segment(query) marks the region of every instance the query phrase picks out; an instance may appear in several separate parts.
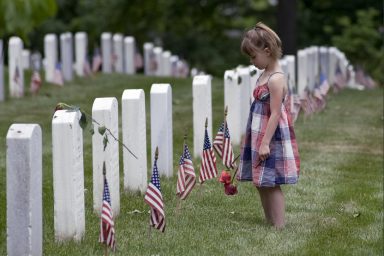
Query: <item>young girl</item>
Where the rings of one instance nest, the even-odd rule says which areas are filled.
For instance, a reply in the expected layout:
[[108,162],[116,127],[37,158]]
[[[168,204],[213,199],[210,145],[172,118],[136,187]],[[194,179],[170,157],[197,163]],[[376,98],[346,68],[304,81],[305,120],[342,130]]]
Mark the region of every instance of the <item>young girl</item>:
[[257,81],[257,86],[253,93],[255,99],[251,106],[245,138],[242,148],[238,179],[244,181],[253,181],[258,190],[267,221],[277,228],[283,228],[285,224],[285,206],[284,197],[280,184],[295,184],[298,179],[300,164],[298,149],[290,116],[284,104],[288,89],[284,74],[281,69],[278,60],[281,56],[281,42],[277,34],[263,23],[259,22],[256,26],[245,33],[241,45],[241,51],[250,57],[250,62],[259,69],[265,70]]

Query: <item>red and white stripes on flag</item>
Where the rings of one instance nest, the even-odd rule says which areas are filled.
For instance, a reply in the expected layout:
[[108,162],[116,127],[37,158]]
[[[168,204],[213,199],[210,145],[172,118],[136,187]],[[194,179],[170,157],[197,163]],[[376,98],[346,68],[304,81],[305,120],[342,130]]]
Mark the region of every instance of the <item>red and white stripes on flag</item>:
[[144,201],[151,207],[150,225],[164,233],[166,225],[165,218],[164,205],[162,196],[161,192],[159,175],[157,167],[157,160],[155,160],[154,164],[152,177],[147,189],[144,199]]
[[64,81],[61,68],[61,64],[59,63],[57,63],[55,67],[54,75],[53,78],[52,83],[58,85],[62,86],[64,85]]
[[39,72],[36,70],[34,70],[31,79],[30,86],[30,90],[32,94],[37,94],[41,86],[42,82]]
[[186,198],[193,188],[196,182],[196,177],[190,153],[187,144],[184,144],[183,152],[180,158],[179,165],[178,173],[177,188],[177,195],[183,200]]
[[103,200],[101,216],[100,234],[99,238],[99,242],[107,244],[114,252],[115,250],[116,245],[115,238],[115,233],[113,215],[109,190],[107,180],[105,176],[104,179],[104,183]]
[[83,68],[84,76],[87,76],[88,77],[92,75],[92,71],[90,65],[90,64],[87,58],[86,57],[84,61]]
[[99,71],[102,64],[102,59],[99,52],[98,52],[93,56],[92,63],[92,72],[95,73]]
[[[228,168],[235,168],[236,166],[234,162],[233,164],[234,158],[233,150],[232,146],[228,127],[226,120],[225,122],[223,122],[219,129],[217,134],[213,142],[213,147],[217,153],[222,159],[223,160],[223,164]],[[225,125],[225,133],[224,130],[224,123]]]
[[211,179],[217,176],[217,173],[216,158],[213,151],[208,134],[207,128],[205,128],[205,134],[203,150],[201,158],[201,165],[199,178],[199,182],[202,183],[206,180],[207,180]]

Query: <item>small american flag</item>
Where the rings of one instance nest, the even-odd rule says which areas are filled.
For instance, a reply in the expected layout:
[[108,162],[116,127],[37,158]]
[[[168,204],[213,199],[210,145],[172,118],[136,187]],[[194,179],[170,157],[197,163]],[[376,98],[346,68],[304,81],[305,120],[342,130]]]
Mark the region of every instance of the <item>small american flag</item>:
[[36,94],[38,93],[41,86],[42,82],[39,72],[36,70],[34,70],[32,75],[30,85],[30,90],[32,94]]
[[113,217],[113,213],[112,211],[110,195],[108,185],[106,177],[104,175],[104,183],[103,200],[101,216],[100,234],[99,241],[100,243],[104,243],[111,247],[114,252],[115,250],[115,233]]
[[17,84],[19,85],[20,83],[20,77],[21,79],[20,74],[20,72],[18,67],[16,64],[15,69],[14,75],[13,77],[13,81]]
[[95,73],[99,71],[102,63],[102,59],[100,54],[100,50],[96,48],[95,53],[92,60],[92,72]]
[[327,95],[328,92],[330,87],[326,76],[324,75],[326,74],[321,73],[320,76],[320,84],[319,88],[321,93],[323,96]]
[[292,100],[293,102],[292,115],[292,119],[294,123],[297,119],[301,108],[301,104],[300,97],[298,94],[293,94]]
[[52,83],[62,86],[64,85],[64,83],[61,67],[60,63],[57,63],[55,67],[54,76],[52,82]]
[[153,169],[153,173],[145,195],[144,200],[151,208],[150,225],[155,228],[159,230],[164,233],[166,225],[165,220],[164,205],[162,196],[161,192],[159,175],[157,167],[157,160],[155,160]]
[[142,55],[138,52],[136,52],[135,55],[135,60],[134,58],[135,63],[135,67],[136,69],[140,69],[143,68],[143,59]]
[[184,144],[184,147],[183,152],[180,158],[179,165],[178,173],[177,188],[177,195],[183,200],[186,198],[193,188],[195,184],[196,180],[196,176],[194,170],[193,164],[191,158],[191,157],[187,144]]
[[334,89],[336,92],[345,87],[346,83],[347,83],[346,79],[343,74],[341,70],[340,63],[338,62],[336,66],[336,68],[334,78],[334,85],[335,85]]
[[217,176],[216,158],[213,151],[208,134],[207,128],[205,128],[205,135],[204,142],[203,151],[201,159],[201,165],[199,178],[199,182],[202,183],[206,180],[211,179]]
[[90,64],[87,58],[85,58],[83,66],[83,69],[84,75],[88,77],[92,75],[92,71],[90,65]]
[[[233,150],[230,138],[229,130],[226,122],[227,121],[223,122],[219,129],[217,134],[213,142],[213,147],[217,153],[222,159],[223,160],[223,164],[228,168],[233,168],[237,165],[233,164],[234,158]],[[224,130],[224,123],[225,125],[225,133]]]

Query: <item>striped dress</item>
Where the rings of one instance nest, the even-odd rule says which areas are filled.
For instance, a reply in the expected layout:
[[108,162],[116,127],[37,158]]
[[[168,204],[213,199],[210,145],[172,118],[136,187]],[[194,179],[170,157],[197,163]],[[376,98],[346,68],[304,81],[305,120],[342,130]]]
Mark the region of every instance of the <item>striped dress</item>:
[[241,157],[237,179],[241,181],[253,181],[254,185],[258,187],[272,187],[282,184],[295,184],[298,180],[300,165],[300,160],[294,130],[292,124],[291,118],[287,111],[284,101],[281,107],[281,115],[275,132],[271,139],[270,146],[270,156],[264,161],[260,161],[258,151],[260,147],[262,139],[265,133],[268,121],[271,114],[270,107],[270,101],[268,83],[271,76],[279,72],[275,72],[269,76],[267,83],[257,86],[253,93],[255,99],[251,106],[244,140],[241,150]]

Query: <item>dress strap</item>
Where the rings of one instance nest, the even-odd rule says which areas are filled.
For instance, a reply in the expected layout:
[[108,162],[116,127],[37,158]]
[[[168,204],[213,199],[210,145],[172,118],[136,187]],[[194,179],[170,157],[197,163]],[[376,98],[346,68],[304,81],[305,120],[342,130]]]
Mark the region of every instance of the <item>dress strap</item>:
[[267,85],[269,81],[272,76],[279,73],[284,75],[284,72],[278,71],[271,73],[268,78],[267,83]]

